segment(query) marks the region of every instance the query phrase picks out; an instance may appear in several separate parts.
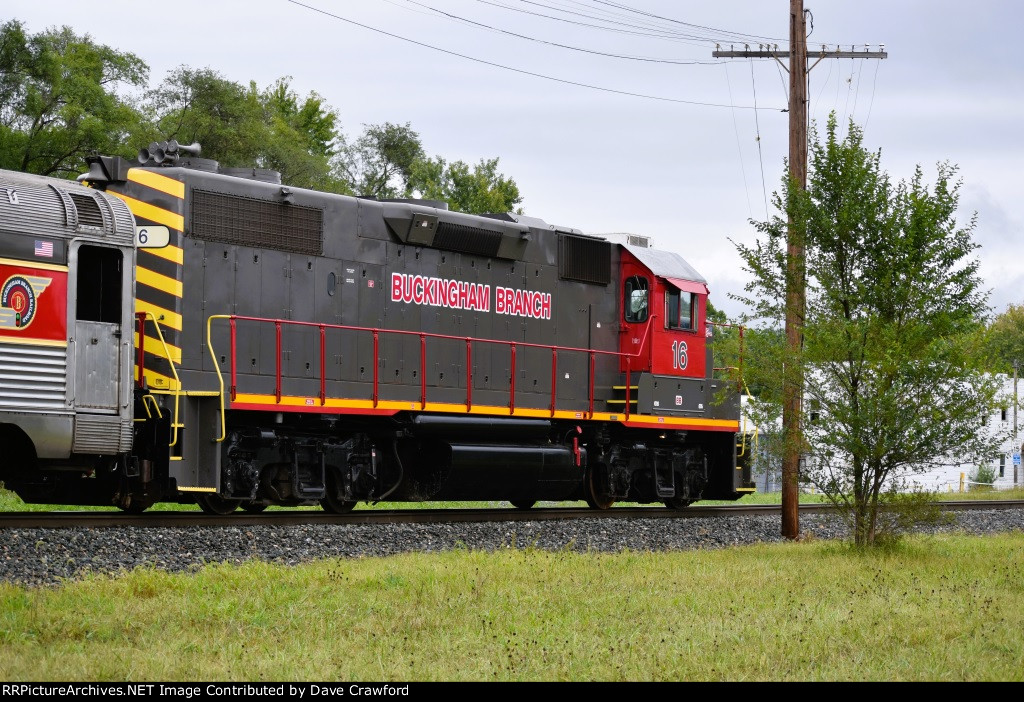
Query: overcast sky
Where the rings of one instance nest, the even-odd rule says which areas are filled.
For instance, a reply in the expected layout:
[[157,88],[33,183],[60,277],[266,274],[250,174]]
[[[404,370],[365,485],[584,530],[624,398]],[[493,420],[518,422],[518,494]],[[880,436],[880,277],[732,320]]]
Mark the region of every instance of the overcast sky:
[[[24,21],[30,33],[65,24],[103,44],[139,55],[150,67],[153,87],[175,66],[208,67],[235,81],[265,86],[286,75],[301,96],[315,89],[339,112],[344,133],[353,138],[368,124],[411,122],[429,154],[472,162],[499,156],[499,170],[518,182],[526,214],[595,234],[627,232],[649,235],[657,247],[678,252],[708,279],[713,303],[733,315],[742,310],[727,294],[741,292],[745,279],[733,243],[754,241],[749,219],[764,219],[788,152],[788,74],[771,59],[712,59],[713,48],[770,42],[788,48],[788,0],[721,0],[712,3],[660,0],[253,0],[245,2],[108,0],[100,5],[64,0],[6,0],[0,17]],[[882,166],[895,179],[908,179],[918,163],[931,183],[936,162],[946,160],[961,167],[963,219],[977,211],[982,270],[995,312],[1024,301],[1024,274],[1019,263],[1024,235],[1024,59],[1018,47],[1024,7],[1019,0],[956,2],[941,0],[804,1],[814,20],[808,46],[885,47],[887,60],[824,59],[810,73],[810,115],[821,126],[831,110],[864,126],[866,147],[882,150]]]

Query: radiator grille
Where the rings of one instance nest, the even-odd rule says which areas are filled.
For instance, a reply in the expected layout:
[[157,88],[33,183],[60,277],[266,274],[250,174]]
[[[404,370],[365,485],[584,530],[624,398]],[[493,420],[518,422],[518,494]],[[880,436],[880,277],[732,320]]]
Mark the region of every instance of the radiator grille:
[[594,284],[607,285],[611,280],[611,245],[609,241],[563,234],[559,238],[559,253],[558,262],[560,278]]
[[73,453],[92,454],[109,454],[125,452],[131,449],[132,441],[132,427],[131,420],[124,420],[114,416],[106,416],[77,414],[75,418],[74,435],[72,449]]
[[501,232],[483,229],[455,223],[440,221],[433,242],[433,247],[466,253],[492,257],[497,255],[501,242],[502,236]]
[[78,226],[86,226],[104,229],[104,222],[102,213],[96,200],[90,195],[86,194],[69,192],[68,194],[74,203],[78,216]]
[[279,250],[308,255],[319,256],[323,250],[323,213],[321,209],[198,190],[192,193],[192,210],[191,235],[199,239],[253,247]]
[[44,347],[18,344],[0,343],[0,409],[13,410],[65,410],[66,390],[66,349],[58,347]]

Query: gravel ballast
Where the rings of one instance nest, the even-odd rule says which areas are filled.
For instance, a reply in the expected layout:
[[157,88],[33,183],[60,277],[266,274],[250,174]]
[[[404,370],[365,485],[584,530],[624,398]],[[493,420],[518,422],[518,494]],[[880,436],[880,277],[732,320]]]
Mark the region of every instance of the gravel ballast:
[[[506,548],[570,549],[579,552],[656,551],[724,548],[760,543],[782,542],[779,516],[735,516],[714,518],[545,520],[518,522],[272,526],[137,527],[0,529],[0,581],[26,585],[53,585],[86,573],[115,573],[143,566],[173,571],[190,570],[212,562],[240,563],[254,559],[284,564],[295,564],[321,558],[346,558],[393,555],[408,552],[436,552],[459,548],[490,551]],[[1024,530],[1024,509],[995,509],[957,512],[953,524],[919,529],[926,532],[955,531],[981,535]],[[800,515],[800,533],[819,539],[845,538],[848,532],[838,518],[820,515]]]

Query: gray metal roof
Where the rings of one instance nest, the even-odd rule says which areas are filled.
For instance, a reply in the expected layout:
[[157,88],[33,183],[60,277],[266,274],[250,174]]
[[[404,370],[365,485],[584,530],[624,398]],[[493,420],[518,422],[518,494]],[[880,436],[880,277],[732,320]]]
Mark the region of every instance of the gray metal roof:
[[682,279],[706,284],[706,279],[678,254],[662,250],[632,246],[622,244],[623,248],[627,250],[649,269],[655,275],[660,277]]

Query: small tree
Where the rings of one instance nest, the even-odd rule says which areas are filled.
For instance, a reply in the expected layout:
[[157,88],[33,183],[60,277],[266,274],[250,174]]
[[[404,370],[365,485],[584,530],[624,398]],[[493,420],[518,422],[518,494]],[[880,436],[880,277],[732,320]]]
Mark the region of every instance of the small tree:
[[[848,516],[857,545],[873,545],[881,535],[896,535],[921,515],[907,498],[903,482],[912,473],[992,454],[1000,438],[982,430],[982,417],[994,404],[997,387],[968,342],[983,324],[987,308],[971,237],[976,219],[961,227],[955,220],[960,182],[953,182],[956,168],[939,163],[936,184],[929,190],[918,167],[910,181],[893,184],[880,167],[880,155],[862,147],[862,132],[851,122],[846,138],[839,140],[835,115],[830,116],[824,143],[812,138],[807,190],[787,180],[782,194],[772,196],[780,215],[754,224],[760,236],[753,247],[736,245],[752,278],[743,300],[762,318],[782,328],[787,271],[786,246],[790,221],[803,241],[807,304],[802,327],[803,346],[795,356],[778,356],[782,364],[798,364],[803,371],[805,404],[818,410],[814,423],[803,417],[804,475]],[[779,372],[758,379],[767,386],[763,397],[779,396]]]

